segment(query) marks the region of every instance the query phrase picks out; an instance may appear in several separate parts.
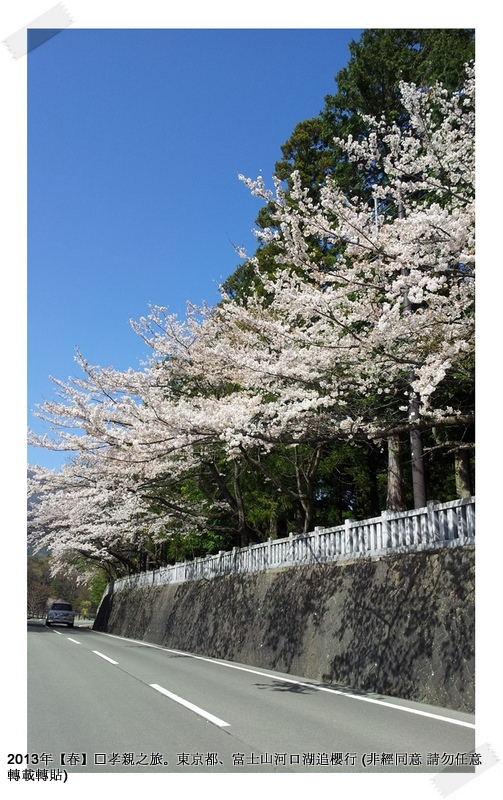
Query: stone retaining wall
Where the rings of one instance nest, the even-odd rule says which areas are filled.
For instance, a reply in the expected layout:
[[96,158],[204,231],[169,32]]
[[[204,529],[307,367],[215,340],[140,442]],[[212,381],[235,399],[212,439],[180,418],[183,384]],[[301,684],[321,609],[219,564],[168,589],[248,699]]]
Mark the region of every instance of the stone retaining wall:
[[93,629],[163,645],[171,648],[287,673],[362,691],[404,698],[467,712],[474,713],[474,641],[475,637],[474,582],[474,547],[460,548],[338,563],[285,568],[157,587],[129,589],[107,595],[102,602]]

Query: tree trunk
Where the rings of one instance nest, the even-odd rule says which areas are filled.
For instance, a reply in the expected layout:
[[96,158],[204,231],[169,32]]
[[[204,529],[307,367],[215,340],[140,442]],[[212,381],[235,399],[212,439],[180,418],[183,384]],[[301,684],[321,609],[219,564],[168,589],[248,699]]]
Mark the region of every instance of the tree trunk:
[[[410,434],[411,460],[414,508],[421,508],[425,507],[427,503],[425,465],[424,458],[422,436],[421,431],[411,427]],[[416,397],[412,396],[409,407],[409,418],[412,423],[419,420],[419,403]]]
[[401,511],[406,510],[403,485],[403,474],[400,453],[400,437],[397,435],[392,435],[388,437],[388,474],[387,509],[393,511]]
[[262,541],[262,537],[260,533],[249,525],[246,520],[245,508],[240,483],[240,477],[242,465],[238,460],[234,460],[234,467],[233,484],[234,496],[228,489],[223,479],[215,462],[209,464],[211,471],[224,499],[225,499],[233,513],[237,518],[237,528],[240,539],[240,546],[245,547],[252,542],[258,543]]
[[262,539],[260,533],[253,528],[247,523],[246,519],[244,503],[242,495],[240,483],[241,463],[236,460],[234,462],[234,493],[236,502],[238,521],[238,529],[240,537],[241,547],[247,547],[251,542],[259,543]]
[[370,516],[379,516],[381,512],[378,484],[378,477],[380,466],[379,460],[376,448],[373,446],[367,454],[369,491],[370,511]]
[[[417,429],[411,428],[410,433],[410,439],[411,455],[414,508],[421,508],[426,506],[426,485],[422,437],[421,431]],[[409,421],[412,423],[419,421],[419,402],[417,396],[413,393],[411,388],[409,388],[410,393],[409,408]],[[405,316],[412,314],[412,309],[407,290],[403,291],[403,312]],[[401,199],[399,199],[398,210],[398,215],[400,219],[404,219],[405,215],[404,207]],[[405,278],[410,274],[409,269],[403,267],[402,274]],[[413,380],[413,375],[411,375],[411,385]]]
[[314,480],[317,474],[322,452],[322,446],[318,444],[315,448],[306,470],[301,467],[298,456],[298,447],[294,448],[295,458],[295,466],[297,487],[299,499],[304,513],[304,520],[302,528],[302,533],[308,533],[313,529],[315,521]]
[[244,458],[260,469],[276,488],[294,501],[296,505],[295,516],[296,526],[298,534],[309,532],[315,523],[315,502],[314,493],[315,481],[324,445],[318,445],[314,448],[305,470],[299,460],[297,446],[294,447],[294,462],[297,491],[290,490],[286,483],[279,480],[277,475],[269,471],[261,461],[252,457],[248,451],[242,450]]
[[472,495],[472,487],[470,471],[470,458],[469,451],[463,448],[456,451],[454,458],[454,464],[456,487],[456,491],[458,498],[463,499]]
[[277,512],[276,507],[272,507],[271,509],[269,525],[269,537],[274,539],[277,538],[278,528],[278,523]]

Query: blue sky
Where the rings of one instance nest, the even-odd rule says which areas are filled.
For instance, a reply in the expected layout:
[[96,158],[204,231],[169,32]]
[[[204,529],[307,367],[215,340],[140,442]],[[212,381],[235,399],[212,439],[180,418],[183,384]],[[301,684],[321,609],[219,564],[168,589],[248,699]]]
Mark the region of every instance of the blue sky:
[[[187,302],[216,304],[219,284],[241,263],[231,244],[244,245],[251,254],[256,245],[252,231],[260,204],[237,178],[239,173],[254,178],[261,172],[268,184],[285,143],[297,123],[322,111],[325,95],[336,91],[335,74],[349,61],[348,43],[361,37],[358,29],[66,29],[28,54],[28,409],[55,395],[50,375],[63,380],[80,373],[74,362],[76,346],[93,365],[139,368],[148,350],[128,322],[148,314],[149,304],[163,305],[183,317]],[[30,447],[29,462],[53,468],[63,463],[61,455]],[[29,414],[29,426],[41,433],[45,427]]]

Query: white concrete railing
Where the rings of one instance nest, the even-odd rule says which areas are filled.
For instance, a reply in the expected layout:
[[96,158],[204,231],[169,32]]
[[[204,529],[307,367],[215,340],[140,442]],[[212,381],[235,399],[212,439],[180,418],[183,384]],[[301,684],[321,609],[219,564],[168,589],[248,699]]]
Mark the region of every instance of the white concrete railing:
[[347,519],[345,524],[330,528],[316,528],[312,533],[296,535],[239,548],[187,562],[183,562],[124,578],[108,585],[105,594],[127,588],[170,584],[274,568],[332,562],[357,558],[387,555],[475,544],[475,497],[465,499],[436,504],[432,500],[426,507],[402,512],[384,512],[378,517],[361,521]]

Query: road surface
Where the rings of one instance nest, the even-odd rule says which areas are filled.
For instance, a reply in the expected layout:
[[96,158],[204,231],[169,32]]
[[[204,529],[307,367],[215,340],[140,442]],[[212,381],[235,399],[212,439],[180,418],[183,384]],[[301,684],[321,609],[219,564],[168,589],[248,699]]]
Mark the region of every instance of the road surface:
[[88,627],[45,626],[42,620],[28,622],[28,756],[32,769],[60,769],[69,772],[305,772],[407,772],[474,771],[472,754],[475,750],[474,718],[470,715],[398,699],[349,691],[308,679],[186,653],[93,631]]

